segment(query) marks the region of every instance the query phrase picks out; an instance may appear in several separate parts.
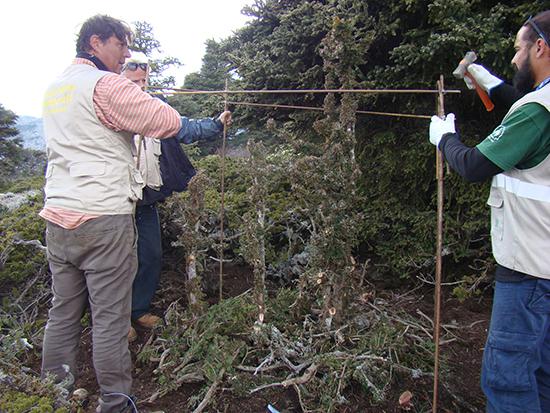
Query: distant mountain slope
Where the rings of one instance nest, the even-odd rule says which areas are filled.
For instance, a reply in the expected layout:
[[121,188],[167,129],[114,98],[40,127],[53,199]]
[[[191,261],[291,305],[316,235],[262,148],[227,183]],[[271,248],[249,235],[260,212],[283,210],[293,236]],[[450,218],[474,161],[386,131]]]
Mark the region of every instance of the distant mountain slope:
[[41,118],[39,118],[28,116],[19,116],[16,125],[23,143],[23,147],[38,150],[45,151],[45,140],[43,134],[43,123]]

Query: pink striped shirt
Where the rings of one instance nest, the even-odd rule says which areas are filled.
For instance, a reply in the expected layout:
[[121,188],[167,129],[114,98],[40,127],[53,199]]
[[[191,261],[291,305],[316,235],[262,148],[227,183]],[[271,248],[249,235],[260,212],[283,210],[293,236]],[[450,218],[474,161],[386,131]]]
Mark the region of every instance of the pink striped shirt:
[[[126,131],[154,138],[164,138],[176,135],[181,127],[181,119],[177,111],[168,105],[144,92],[136,85],[126,78],[114,73],[103,76],[97,83],[93,95],[93,103],[96,114],[103,125],[115,131]],[[74,229],[84,222],[99,216],[60,208],[46,207],[39,213],[41,217],[66,229]],[[81,58],[75,58],[72,64],[85,64],[96,67],[91,61]]]

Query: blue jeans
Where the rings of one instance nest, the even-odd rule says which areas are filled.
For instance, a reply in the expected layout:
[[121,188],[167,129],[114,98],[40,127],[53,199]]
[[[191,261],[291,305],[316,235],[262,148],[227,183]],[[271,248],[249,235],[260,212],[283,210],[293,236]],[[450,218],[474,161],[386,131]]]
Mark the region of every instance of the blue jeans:
[[132,319],[134,320],[149,312],[152,299],[158,286],[160,277],[162,251],[160,226],[158,214],[155,204],[150,205],[136,206],[136,224],[138,236],[138,243],[137,247],[138,255],[138,268],[136,276],[133,283],[132,294]]
[[481,379],[482,389],[487,397],[487,413],[550,413],[550,280],[536,279],[529,279],[519,282],[496,282],[490,327],[483,358]]

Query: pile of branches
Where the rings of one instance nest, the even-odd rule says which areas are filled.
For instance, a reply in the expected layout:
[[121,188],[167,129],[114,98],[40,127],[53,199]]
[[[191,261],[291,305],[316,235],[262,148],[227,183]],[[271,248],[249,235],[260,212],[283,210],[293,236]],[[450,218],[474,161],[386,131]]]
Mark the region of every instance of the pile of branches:
[[[267,299],[265,323],[260,323],[254,318],[256,307],[253,293],[249,292],[212,306],[201,316],[183,310],[176,302],[165,313],[165,326],[156,331],[139,353],[138,360],[142,363],[154,365],[154,376],[159,388],[144,401],[153,402],[187,383],[202,383],[201,391],[189,401],[188,408],[198,413],[211,404],[216,405],[216,396],[222,388],[238,397],[244,397],[269,388],[295,388],[302,412],[315,411],[333,412],[337,407],[349,405],[350,389],[360,387],[372,406],[389,403],[388,396],[394,394],[397,383],[407,383],[415,388],[425,388],[425,393],[429,394],[432,380],[433,346],[433,326],[430,318],[419,310],[417,318],[398,309],[416,302],[416,297],[406,295],[378,298],[369,286],[355,299],[339,328],[326,330],[319,321],[321,314],[299,313],[296,291],[281,289],[275,297]],[[453,332],[457,325],[443,327],[442,344],[457,340]],[[429,396],[422,401],[429,408]]]

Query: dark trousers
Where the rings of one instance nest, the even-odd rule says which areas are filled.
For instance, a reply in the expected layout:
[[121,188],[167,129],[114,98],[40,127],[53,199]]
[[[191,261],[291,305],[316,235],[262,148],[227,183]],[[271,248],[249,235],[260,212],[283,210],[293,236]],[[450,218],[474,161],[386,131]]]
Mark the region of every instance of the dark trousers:
[[491,322],[486,346],[484,352],[482,372],[482,387],[487,398],[487,413],[550,413],[550,280],[540,279],[530,279],[518,282],[496,282]]
[[137,206],[135,215],[138,238],[138,267],[137,274],[133,283],[132,292],[132,319],[134,320],[149,312],[152,299],[158,286],[160,276],[162,251],[160,226],[158,212],[155,204]]

